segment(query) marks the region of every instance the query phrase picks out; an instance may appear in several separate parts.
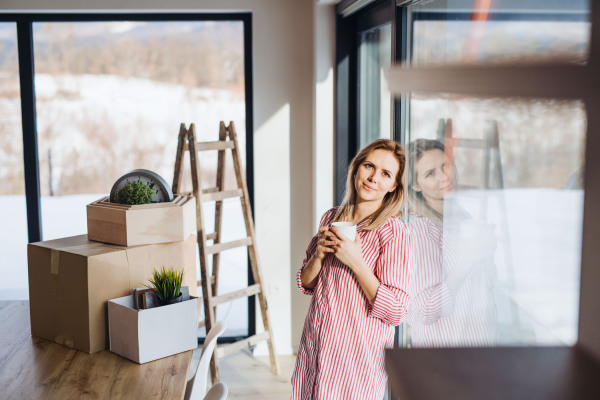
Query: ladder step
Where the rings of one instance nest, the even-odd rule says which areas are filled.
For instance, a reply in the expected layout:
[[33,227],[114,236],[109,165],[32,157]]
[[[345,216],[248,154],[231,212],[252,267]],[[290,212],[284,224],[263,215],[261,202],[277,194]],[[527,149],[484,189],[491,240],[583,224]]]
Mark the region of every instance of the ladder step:
[[[201,288],[202,282],[201,280],[197,280],[197,286]],[[215,282],[215,277],[213,276],[211,276],[211,284],[214,284]]]
[[202,194],[212,193],[220,191],[218,187],[211,187],[202,190]]
[[217,233],[215,232],[211,233],[206,235],[206,240],[215,240],[217,237]]
[[195,146],[197,151],[223,150],[228,149],[234,149],[234,141],[215,141],[213,142],[196,142]]
[[251,237],[247,237],[242,239],[234,241],[215,244],[211,246],[207,246],[206,250],[207,254],[213,254],[237,247],[248,246],[253,244]]
[[222,295],[213,297],[210,301],[211,306],[214,306],[230,301],[240,298],[247,297],[258,294],[261,290],[260,286],[259,284],[255,284],[242,289]]
[[202,196],[202,202],[219,201],[227,198],[242,197],[243,193],[242,189],[235,189],[223,191],[204,194]]
[[463,147],[465,148],[480,149],[484,148],[485,144],[485,140],[483,139],[458,138],[449,138],[445,140],[449,143],[446,145]]
[[247,338],[230,344],[218,345],[216,351],[215,351],[217,358],[220,358],[241,350],[248,348],[257,344],[262,341],[270,339],[269,332],[265,331]]

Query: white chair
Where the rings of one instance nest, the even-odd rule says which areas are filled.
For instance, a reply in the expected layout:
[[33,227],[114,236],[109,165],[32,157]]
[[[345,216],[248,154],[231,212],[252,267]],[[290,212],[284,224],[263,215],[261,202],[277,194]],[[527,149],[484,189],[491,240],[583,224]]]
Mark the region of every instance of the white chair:
[[[204,399],[207,394],[207,384],[209,372],[209,364],[216,346],[218,337],[226,331],[226,324],[222,321],[218,321],[209,331],[203,344],[200,359],[195,374],[188,380],[184,397],[185,400],[197,400]],[[217,383],[211,390],[215,387],[215,392],[221,393],[223,385],[216,389]],[[227,389],[225,385],[225,397],[227,394]],[[213,397],[216,399],[220,399],[220,397]]]
[[212,387],[206,395],[203,400],[226,400],[228,392],[228,387],[222,382],[218,382]]

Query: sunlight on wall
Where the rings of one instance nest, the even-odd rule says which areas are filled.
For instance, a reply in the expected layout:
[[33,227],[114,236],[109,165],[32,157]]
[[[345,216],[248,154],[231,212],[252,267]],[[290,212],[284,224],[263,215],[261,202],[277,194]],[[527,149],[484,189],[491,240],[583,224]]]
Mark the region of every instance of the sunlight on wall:
[[315,113],[316,125],[313,144],[314,164],[314,194],[315,210],[313,218],[313,232],[317,231],[320,219],[323,213],[334,205],[334,184],[333,180],[334,174],[334,101],[333,90],[334,84],[333,69],[329,68],[327,76],[324,80],[316,83]]
[[[289,285],[280,284],[291,280],[289,255],[290,251],[291,211],[289,207],[291,186],[290,177],[290,106],[287,102],[260,126],[256,128],[254,138],[254,185],[256,193],[255,204],[256,237],[264,287],[266,292],[271,321],[277,321],[272,328],[278,354],[291,354],[289,342],[290,332],[290,315],[289,308],[290,290]],[[268,355],[266,342],[262,342],[257,346],[254,355]],[[256,311],[257,319],[257,332],[263,331],[260,310],[257,303]]]

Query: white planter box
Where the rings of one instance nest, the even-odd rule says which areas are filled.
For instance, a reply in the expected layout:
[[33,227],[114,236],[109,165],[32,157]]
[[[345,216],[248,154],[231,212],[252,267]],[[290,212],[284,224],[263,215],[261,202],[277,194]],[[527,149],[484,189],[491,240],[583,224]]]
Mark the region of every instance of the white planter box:
[[143,310],[134,309],[133,295],[109,300],[108,309],[110,347],[111,351],[140,364],[194,349],[198,346],[197,337],[197,298],[193,297],[184,302]]

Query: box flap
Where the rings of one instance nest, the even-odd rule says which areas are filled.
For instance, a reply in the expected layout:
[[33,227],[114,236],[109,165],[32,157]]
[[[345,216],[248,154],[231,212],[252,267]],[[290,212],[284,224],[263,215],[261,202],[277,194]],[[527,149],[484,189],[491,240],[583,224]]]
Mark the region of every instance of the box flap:
[[30,246],[37,246],[56,250],[69,253],[81,255],[87,257],[118,251],[122,251],[126,249],[126,247],[107,244],[89,240],[87,235],[79,235],[70,237],[46,241],[31,243]]

